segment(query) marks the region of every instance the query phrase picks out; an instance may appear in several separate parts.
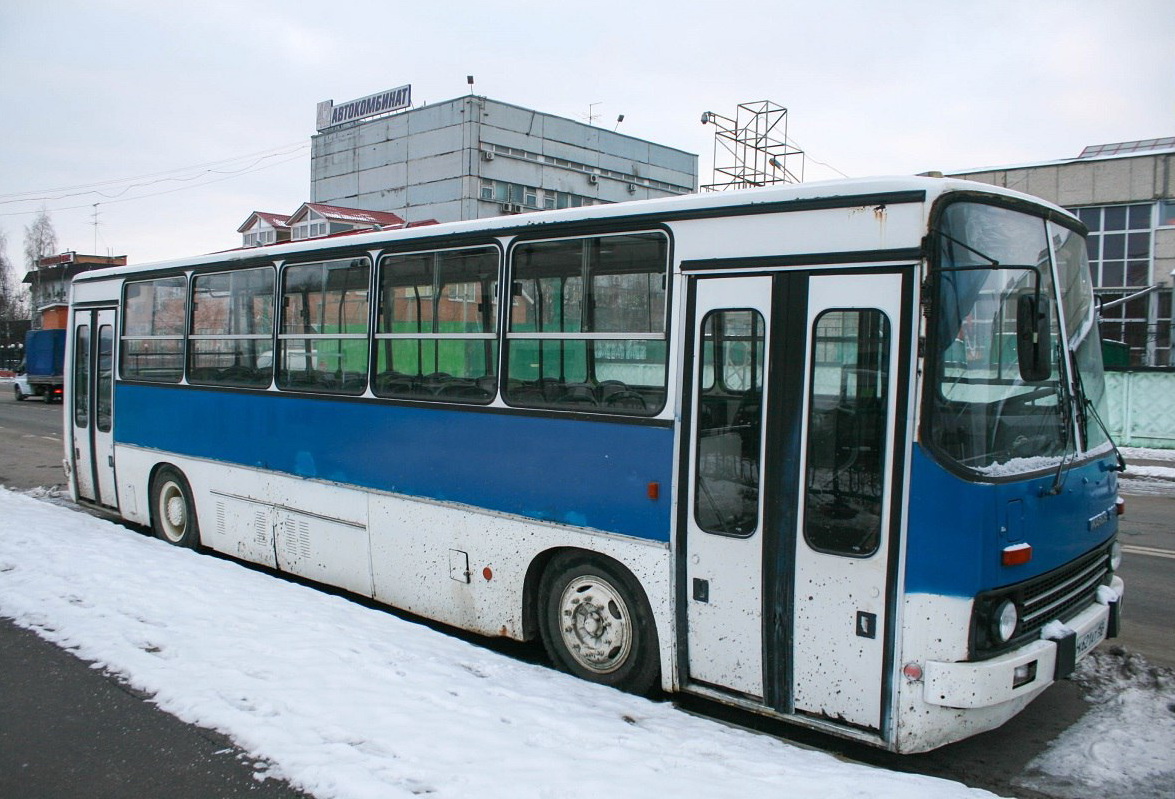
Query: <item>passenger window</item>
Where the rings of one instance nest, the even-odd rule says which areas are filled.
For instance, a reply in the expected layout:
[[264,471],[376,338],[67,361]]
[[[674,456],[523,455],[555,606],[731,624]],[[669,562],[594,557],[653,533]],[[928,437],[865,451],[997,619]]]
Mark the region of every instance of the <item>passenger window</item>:
[[762,405],[764,370],[764,318],[755,310],[724,310],[711,312],[703,319],[700,352],[702,363],[697,403],[694,514],[697,525],[706,532],[736,536],[749,536],[757,530],[759,517],[760,460],[763,410]]
[[193,281],[192,315],[188,357],[188,380],[192,383],[263,388],[271,384],[273,354],[274,270],[269,267],[196,276]]
[[813,333],[808,422],[806,491],[804,534],[810,546],[822,552],[864,558],[876,552],[880,544],[885,476],[890,322],[880,310],[830,310],[817,317]]
[[654,415],[665,405],[667,376],[665,329],[668,240],[662,233],[642,233],[523,243],[513,250],[511,304],[507,337],[509,371],[504,398],[513,405],[636,415]]
[[184,275],[144,281],[127,282],[124,291],[124,307],[121,355],[121,376],[126,379],[173,383],[178,383],[182,379],[184,363],[184,337],[187,307],[187,280]]
[[377,372],[373,382],[373,392],[379,396],[479,403],[489,403],[497,393],[497,300],[499,264],[497,248],[480,247],[445,251],[391,255],[381,259],[379,306],[376,339]]
[[278,337],[277,384],[282,389],[357,395],[364,393],[367,387],[368,355],[369,262],[365,257],[288,266],[283,273],[281,324]]

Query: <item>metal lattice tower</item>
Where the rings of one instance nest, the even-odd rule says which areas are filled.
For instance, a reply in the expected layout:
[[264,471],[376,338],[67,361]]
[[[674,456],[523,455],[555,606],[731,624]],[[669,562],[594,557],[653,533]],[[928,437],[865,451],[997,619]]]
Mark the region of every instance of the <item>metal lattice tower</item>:
[[701,123],[715,125],[713,183],[702,185],[703,190],[715,191],[768,185],[778,183],[803,183],[804,153],[787,140],[787,109],[770,101],[757,101],[739,104],[734,119],[709,111],[702,114]]

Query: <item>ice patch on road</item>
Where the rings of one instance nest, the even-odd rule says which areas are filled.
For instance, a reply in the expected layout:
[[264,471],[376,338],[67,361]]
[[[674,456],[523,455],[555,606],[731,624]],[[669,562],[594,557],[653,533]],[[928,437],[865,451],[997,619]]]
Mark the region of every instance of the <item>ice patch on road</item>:
[[1082,799],[1095,796],[1170,799],[1175,793],[1175,670],[1152,666],[1142,657],[1114,647],[1096,652],[1080,664],[1073,679],[1083,686],[1087,700],[1094,705],[1079,722],[1056,739],[1044,753],[1031,762],[1014,784],[1062,799]]

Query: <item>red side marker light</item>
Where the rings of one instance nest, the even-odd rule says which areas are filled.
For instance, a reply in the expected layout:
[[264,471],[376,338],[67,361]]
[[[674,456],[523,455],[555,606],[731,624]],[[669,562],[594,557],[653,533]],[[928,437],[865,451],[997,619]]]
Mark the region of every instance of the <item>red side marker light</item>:
[[1001,561],[1003,566],[1016,566],[1028,563],[1032,557],[1032,548],[1030,544],[1023,543],[1008,546],[1002,550]]
[[1118,497],[1116,501],[1116,514],[1119,516],[1123,516],[1126,511],[1126,502],[1123,497]]
[[483,570],[482,574],[485,580],[488,581],[492,580],[493,574],[492,569],[487,565]]
[[650,500],[657,500],[659,497],[659,482],[651,482],[647,484],[647,495]]

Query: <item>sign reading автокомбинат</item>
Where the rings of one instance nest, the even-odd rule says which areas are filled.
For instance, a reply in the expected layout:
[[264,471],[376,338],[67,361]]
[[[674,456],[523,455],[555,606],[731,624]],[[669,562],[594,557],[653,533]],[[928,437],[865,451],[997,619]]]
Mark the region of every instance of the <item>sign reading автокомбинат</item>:
[[321,131],[330,127],[406,108],[411,105],[411,84],[354,100],[335,106],[333,100],[319,102],[317,111],[317,130]]

